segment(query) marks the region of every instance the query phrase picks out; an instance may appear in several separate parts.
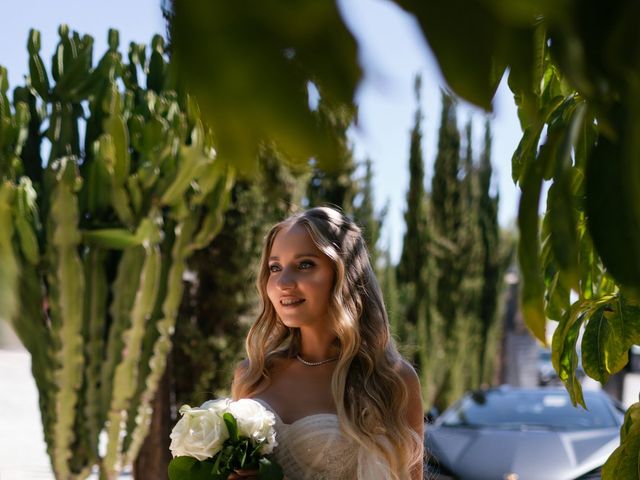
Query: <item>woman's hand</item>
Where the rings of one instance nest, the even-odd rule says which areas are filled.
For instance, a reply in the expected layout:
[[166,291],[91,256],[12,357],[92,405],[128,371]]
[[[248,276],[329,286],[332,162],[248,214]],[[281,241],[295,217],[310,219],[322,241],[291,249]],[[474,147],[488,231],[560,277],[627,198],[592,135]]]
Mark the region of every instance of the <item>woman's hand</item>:
[[[258,479],[258,470],[247,470],[241,469],[243,470],[237,470],[233,473],[229,475],[228,480],[251,480]],[[286,476],[282,480],[288,480]]]
[[257,470],[239,469],[232,473],[228,476],[228,480],[255,480],[259,478],[258,475],[259,471]]

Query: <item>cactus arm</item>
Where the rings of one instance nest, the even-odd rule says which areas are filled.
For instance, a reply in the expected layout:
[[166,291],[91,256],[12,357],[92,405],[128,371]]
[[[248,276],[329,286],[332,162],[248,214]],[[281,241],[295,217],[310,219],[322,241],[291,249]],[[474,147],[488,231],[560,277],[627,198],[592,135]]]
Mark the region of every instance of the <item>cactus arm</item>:
[[230,192],[233,186],[235,180],[231,171],[227,170],[218,180],[218,182],[213,190],[206,198],[206,204],[208,208],[206,215],[199,230],[193,239],[191,246],[192,251],[206,247],[220,231],[223,225],[225,212],[230,198]]
[[53,239],[53,246],[56,252],[56,281],[58,285],[58,299],[61,317],[58,358],[59,366],[54,375],[58,389],[55,400],[55,408],[57,416],[53,431],[54,440],[53,457],[54,470],[59,478],[65,478],[70,475],[69,462],[74,435],[73,429],[79,388],[81,387],[84,358],[83,357],[82,322],[84,287],[84,280],[81,262],[77,252],[81,237],[77,228],[78,220],[78,212],[76,194],[76,167],[72,159],[67,157],[62,159],[58,176],[58,183],[53,192],[51,208],[51,218],[54,224]]
[[101,247],[111,249],[122,250],[131,247],[139,246],[141,243],[140,239],[133,233],[128,230],[120,228],[115,228],[111,229],[95,229],[82,231],[83,242],[84,242],[88,245]]
[[138,215],[140,213],[142,205],[142,192],[138,180],[138,174],[133,174],[128,177],[127,182],[127,190],[130,196],[134,214]]
[[130,227],[133,225],[133,214],[129,205],[129,199],[123,183],[118,177],[119,175],[118,171],[123,168],[119,159],[120,154],[113,137],[105,134],[99,137],[96,158],[103,162],[106,167],[106,172],[108,176],[106,180],[108,185],[110,185],[109,194],[111,204],[121,222]]
[[85,302],[84,307],[85,321],[87,325],[85,351],[87,360],[86,373],[86,400],[84,411],[87,432],[89,440],[88,445],[90,449],[90,465],[98,460],[98,439],[102,425],[100,421],[100,392],[99,388],[101,367],[103,359],[105,327],[104,316],[106,308],[108,289],[105,267],[106,252],[99,248],[91,248],[85,256],[84,261],[84,271],[86,286]]
[[20,242],[20,250],[27,261],[30,265],[35,266],[39,263],[40,257],[39,247],[36,232],[34,227],[37,227],[37,210],[35,206],[36,198],[36,194],[28,178],[22,177],[16,193],[17,193],[14,215],[15,228]]
[[175,240],[171,253],[171,266],[168,274],[166,288],[166,295],[162,304],[162,318],[156,323],[159,335],[153,346],[153,352],[149,361],[150,372],[145,381],[145,388],[140,397],[135,420],[135,427],[131,433],[131,442],[125,456],[125,463],[131,462],[136,458],[149,430],[152,412],[150,406],[157,391],[158,386],[166,367],[167,356],[171,350],[172,344],[171,338],[174,332],[178,309],[182,298],[183,286],[182,278],[186,265],[186,259],[190,253],[189,243],[196,227],[195,216],[190,215],[175,226]]
[[113,380],[116,366],[120,361],[124,347],[123,334],[130,325],[129,314],[133,305],[139,282],[144,259],[144,250],[140,247],[131,247],[125,249],[118,264],[116,277],[112,284],[113,296],[109,309],[111,324],[106,349],[105,359],[102,365],[101,376],[101,409],[99,419],[101,425],[106,419],[111,400]]
[[163,89],[165,81],[166,69],[166,65],[163,57],[164,51],[164,40],[162,36],[158,35],[153,36],[151,50],[152,50],[149,65],[149,73],[147,77],[147,88],[160,93]]
[[204,169],[211,160],[203,151],[203,138],[204,134],[202,124],[198,123],[193,129],[191,138],[192,144],[188,146],[181,145],[179,151],[179,167],[174,178],[162,195],[161,203],[165,205],[173,205],[181,200],[184,193],[190,186],[193,180],[203,173]]
[[17,303],[18,265],[12,239],[14,231],[12,215],[12,207],[15,196],[15,187],[9,182],[3,182],[0,186],[0,264],[3,266],[0,269],[0,321],[5,321],[11,324],[17,312],[18,302]]
[[92,152],[91,156],[86,159],[82,167],[85,181],[80,194],[81,205],[84,211],[88,213],[92,218],[98,218],[106,212],[111,203],[111,179],[108,165],[100,151],[101,142],[97,139],[91,146]]
[[51,340],[49,331],[45,327],[46,320],[43,310],[43,286],[39,273],[34,266],[23,263],[20,274],[19,294],[20,306],[20,317],[14,321],[14,328],[19,337],[31,355],[31,369],[39,395],[39,404],[44,437],[48,452],[52,459],[53,429],[55,417],[54,402],[56,387],[53,381],[54,362],[51,353]]
[[127,411],[137,385],[137,367],[140,360],[141,347],[145,331],[145,325],[153,310],[159,286],[159,280],[161,268],[160,250],[157,244],[159,237],[158,227],[150,220],[146,219],[140,229],[150,231],[145,244],[146,256],[141,274],[139,286],[131,313],[131,327],[124,333],[125,345],[122,360],[117,366],[115,371],[111,404],[108,415],[107,436],[108,436],[107,451],[104,461],[105,469],[109,475],[115,474],[121,463],[119,456],[122,444],[121,428],[126,424]]
[[214,188],[218,185],[221,177],[229,177],[233,178],[233,172],[231,167],[226,162],[219,160],[213,160],[197,179],[198,188],[190,199],[191,205],[201,205]]
[[114,149],[114,160],[113,164],[115,185],[119,187],[124,184],[129,174],[130,166],[129,141],[128,131],[122,113],[122,98],[115,83],[112,83],[111,88],[106,97],[105,102],[109,115],[104,121],[103,127],[106,134],[110,136],[112,140]]
[[39,53],[40,49],[40,32],[37,30],[31,29],[29,33],[28,47],[29,55],[29,73],[30,71],[29,82],[30,86],[39,96],[45,100],[49,100],[49,92],[50,88],[48,75]]

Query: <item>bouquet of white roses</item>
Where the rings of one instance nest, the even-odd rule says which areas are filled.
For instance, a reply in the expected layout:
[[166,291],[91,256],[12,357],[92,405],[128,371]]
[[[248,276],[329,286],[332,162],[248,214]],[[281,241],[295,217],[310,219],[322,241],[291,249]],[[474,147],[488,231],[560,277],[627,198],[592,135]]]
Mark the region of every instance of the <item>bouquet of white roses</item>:
[[174,458],[169,465],[169,480],[227,480],[229,474],[238,469],[257,470],[260,479],[269,480],[282,480],[283,472],[279,465],[267,457],[277,444],[274,431],[275,415],[254,400],[246,399],[235,401],[226,398],[206,402],[197,409],[186,405],[180,408],[181,418],[172,431],[170,448]]

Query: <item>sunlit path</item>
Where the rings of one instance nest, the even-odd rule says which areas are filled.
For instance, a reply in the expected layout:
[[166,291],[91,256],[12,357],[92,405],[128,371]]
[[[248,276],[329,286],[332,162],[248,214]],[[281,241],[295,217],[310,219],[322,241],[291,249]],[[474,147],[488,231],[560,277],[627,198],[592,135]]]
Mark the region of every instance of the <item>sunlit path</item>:
[[43,438],[37,395],[35,384],[30,372],[31,359],[27,352],[18,350],[0,350],[0,410],[0,480],[48,480],[54,478],[52,473]]

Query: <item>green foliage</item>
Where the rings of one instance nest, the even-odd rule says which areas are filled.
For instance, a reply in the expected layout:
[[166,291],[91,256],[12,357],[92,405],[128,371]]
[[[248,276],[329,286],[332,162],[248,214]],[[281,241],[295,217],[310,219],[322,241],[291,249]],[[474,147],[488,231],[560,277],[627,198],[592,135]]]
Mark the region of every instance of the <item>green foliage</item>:
[[[454,99],[445,95],[431,195],[427,196],[424,186],[424,170],[421,148],[421,113],[419,108],[412,136],[409,164],[411,175],[405,217],[407,225],[401,258],[397,268],[399,291],[392,288],[387,295],[395,309],[399,303],[404,307],[399,319],[396,311],[391,317],[393,332],[400,341],[403,351],[414,360],[420,371],[425,404],[444,408],[457,399],[463,392],[492,382],[494,360],[500,330],[497,318],[497,299],[506,261],[502,250],[497,219],[497,196],[491,196],[491,134],[487,123],[484,148],[478,165],[473,158],[471,124],[466,129],[466,152],[462,158]],[[384,282],[394,287],[387,279],[388,270]],[[419,94],[419,80],[416,86]]]
[[364,175],[357,181],[358,189],[354,199],[353,216],[358,225],[362,228],[364,237],[368,247],[372,266],[379,273],[378,262],[380,255],[380,248],[379,243],[382,227],[387,211],[387,206],[380,211],[376,212],[375,207],[375,199],[373,183],[374,173],[371,159],[364,160]]
[[306,201],[309,206],[331,205],[340,209],[347,215],[351,215],[357,187],[353,179],[356,168],[351,145],[347,136],[347,131],[354,119],[354,115],[351,110],[321,99],[314,114],[323,128],[324,133],[336,147],[332,153],[331,160],[320,157],[312,163],[311,174],[306,192]]
[[431,371],[429,364],[435,349],[428,349],[427,332],[431,333],[429,312],[431,299],[430,286],[427,282],[427,277],[431,273],[428,249],[430,233],[427,227],[427,199],[424,184],[424,164],[422,150],[422,113],[420,105],[421,79],[418,75],[415,82],[415,91],[417,107],[414,124],[411,134],[409,161],[409,188],[407,194],[407,207],[404,215],[406,230],[404,235],[401,255],[396,272],[399,297],[405,300],[402,312],[403,321],[396,323],[395,332],[404,348],[404,352],[421,373],[422,387],[425,398],[431,393],[433,381],[429,375]]
[[251,178],[240,178],[232,189],[228,208],[224,214],[224,228],[208,246],[195,252],[188,262],[190,274],[180,310],[181,321],[176,325],[173,355],[173,379],[176,404],[201,403],[213,397],[226,396],[232,379],[234,367],[244,355],[244,337],[257,313],[258,301],[254,282],[263,239],[270,227],[290,214],[294,205],[299,205],[305,179],[285,165],[279,153],[274,148],[263,148],[258,160],[258,174]]
[[[200,119],[197,104],[176,86],[168,74],[161,36],[154,37],[148,61],[145,45],[130,44],[128,64],[118,51],[118,32],[109,31],[109,48],[95,67],[92,63],[92,39],[61,26],[50,78],[40,57],[40,33],[31,31],[28,44],[30,73],[25,87],[15,88],[12,106],[7,97],[6,71],[0,67],[0,222],[0,260],[4,266],[0,280],[0,292],[7,297],[0,308],[0,316],[8,318],[33,359],[32,368],[39,394],[45,440],[57,478],[84,478],[98,464],[103,477],[114,478],[119,469],[134,460],[149,428],[150,405],[165,367],[180,300],[186,258],[196,249],[208,244],[221,228],[222,215],[233,180],[231,168],[215,158],[211,136]],[[104,430],[108,438],[105,458],[98,453],[98,437]],[[40,152],[45,137],[50,144],[49,160],[43,164]],[[138,74],[145,72],[148,89],[138,83]]]
[[639,478],[640,473],[640,462],[638,456],[638,452],[640,448],[640,403],[634,403],[628,410],[625,415],[624,423],[621,429],[620,438],[620,446],[611,456],[604,465],[602,473],[603,478],[608,478],[612,479],[616,478],[633,479]]
[[[575,377],[577,362],[576,345],[580,328],[586,328],[582,344],[584,371],[602,382],[625,365],[627,348],[638,342],[640,275],[640,156],[638,104],[640,69],[637,53],[639,34],[630,24],[640,11],[637,2],[617,2],[614,6],[601,2],[537,2],[519,3],[488,0],[459,2],[473,24],[494,25],[491,32],[475,31],[474,43],[482,51],[474,53],[510,70],[509,83],[517,102],[523,137],[513,157],[513,177],[522,189],[519,217],[520,236],[519,257],[524,280],[522,304],[525,320],[534,334],[544,343],[546,317],[559,322],[552,345],[555,366],[575,403],[583,403],[580,386]],[[445,77],[456,92],[480,106],[488,106],[495,78],[483,68],[466,61],[467,53],[432,43]],[[455,15],[443,15],[438,26],[421,21],[427,39],[446,37],[448,25],[459,20]],[[540,192],[545,179],[551,182],[542,230],[538,218]],[[637,457],[637,432],[632,428],[618,452]],[[621,472],[606,468],[604,478],[618,478]],[[499,45],[492,43],[497,31],[503,37]],[[578,297],[571,303],[571,291]]]
[[511,243],[501,235],[498,219],[499,192],[491,196],[492,184],[492,176],[491,155],[492,137],[489,120],[485,125],[484,145],[477,170],[478,197],[476,198],[478,209],[479,242],[482,246],[482,275],[483,279],[480,296],[479,315],[481,334],[480,370],[481,374],[480,384],[492,384],[496,354],[496,347],[501,337],[502,325],[499,319],[499,312],[498,303],[502,288],[504,274],[512,259]]
[[[558,1],[457,0],[446,3],[398,0],[394,3],[413,14],[433,50],[448,85],[461,97],[488,110],[499,81],[508,67],[510,88],[514,93],[523,135],[512,161],[512,176],[522,190],[518,219],[520,240],[518,256],[523,277],[522,308],[526,323],[539,341],[546,343],[545,323],[548,317],[572,326],[562,330],[568,337],[553,341],[571,357],[574,324],[602,321],[593,306],[609,295],[624,296],[626,303],[637,305],[640,297],[640,94],[639,31],[634,24],[640,13],[640,4],[630,0],[616,2]],[[255,109],[238,109],[238,114],[225,110],[224,121],[233,126],[248,124],[247,132],[257,131],[256,123],[283,138],[294,131],[306,145],[305,153],[317,150],[319,135],[310,133],[305,83],[310,78],[317,78],[322,92],[351,103],[357,74],[332,89],[349,72],[357,72],[353,42],[339,16],[316,15],[314,0],[306,0],[289,11],[272,10],[266,12],[252,5],[231,11],[206,6],[205,1],[178,3],[175,31],[191,35],[194,24],[198,48],[178,41],[178,51],[190,56],[192,65],[205,65],[206,74],[190,75],[208,88],[216,78],[215,95],[236,100],[237,72],[257,72],[243,77],[256,80],[245,99],[259,98]],[[295,40],[305,38],[294,25],[316,25],[306,38],[311,38],[328,24],[335,35],[325,35],[322,42],[298,44]],[[543,181],[551,181],[544,224],[541,229],[538,214]],[[318,49],[317,62],[306,62],[308,47],[330,42],[330,48]],[[282,113],[303,127],[292,131],[291,124],[278,121]],[[565,376],[575,401],[579,395],[570,373]],[[616,345],[603,339],[594,343],[590,335],[589,345]],[[266,104],[273,117],[255,111]],[[640,320],[633,312],[627,322],[635,326]],[[601,364],[585,366],[591,372],[601,371]],[[324,3],[322,9],[333,10],[335,2]],[[575,362],[565,359],[563,363],[570,371]],[[205,49],[215,48],[218,53],[208,57]],[[326,66],[328,57],[336,68],[331,72]],[[264,81],[265,71],[278,81]],[[579,296],[570,306],[570,291]],[[587,355],[587,363],[603,355]],[[281,95],[280,86],[295,94]],[[300,59],[300,70],[291,67]],[[251,122],[244,122],[248,111]]]
[[310,157],[316,157],[324,168],[337,165],[333,153],[337,148],[310,106],[308,89],[311,82],[332,103],[350,106],[361,72],[356,60],[356,46],[354,38],[344,24],[335,3],[307,1],[290,4],[274,5],[256,1],[240,4],[228,4],[204,1],[180,2],[172,2],[173,17],[171,31],[177,69],[183,74],[188,86],[200,99],[204,114],[216,134],[216,148],[222,157],[231,159],[242,171],[252,171],[261,141],[272,139],[293,162],[304,165]]

